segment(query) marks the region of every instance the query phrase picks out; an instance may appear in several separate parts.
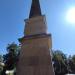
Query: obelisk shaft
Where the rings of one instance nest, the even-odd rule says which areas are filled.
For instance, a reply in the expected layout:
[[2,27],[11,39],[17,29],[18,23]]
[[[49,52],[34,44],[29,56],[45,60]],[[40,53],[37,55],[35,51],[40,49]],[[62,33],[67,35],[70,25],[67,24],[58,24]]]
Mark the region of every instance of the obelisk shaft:
[[54,72],[52,63],[52,59],[50,54],[51,54],[52,45],[52,41],[51,34],[47,34],[47,29],[46,20],[45,16],[41,14],[40,3],[39,5],[39,0],[32,0],[32,3],[30,12],[29,19],[27,19],[25,20],[25,24],[24,37],[20,39],[21,45],[21,49],[19,57],[19,60],[17,66],[17,75],[54,75]]

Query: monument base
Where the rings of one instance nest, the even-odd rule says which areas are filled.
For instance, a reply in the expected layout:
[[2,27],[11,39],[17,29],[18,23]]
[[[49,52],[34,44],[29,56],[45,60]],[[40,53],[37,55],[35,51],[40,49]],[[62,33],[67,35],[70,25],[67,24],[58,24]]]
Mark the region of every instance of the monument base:
[[51,39],[51,35],[49,34],[40,34],[42,35],[39,34],[37,35],[27,36],[21,39],[20,40],[22,45],[21,50],[21,51],[18,64],[17,67],[17,75],[54,75],[53,66],[52,65],[52,61],[50,53],[50,51],[52,47],[50,46],[52,46],[51,43],[52,45]]

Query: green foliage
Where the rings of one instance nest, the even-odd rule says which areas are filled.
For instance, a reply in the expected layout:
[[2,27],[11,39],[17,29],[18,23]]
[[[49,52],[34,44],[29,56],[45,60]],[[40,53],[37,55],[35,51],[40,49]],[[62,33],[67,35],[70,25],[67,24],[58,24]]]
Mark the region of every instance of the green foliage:
[[3,61],[3,58],[1,54],[0,56],[0,75],[1,75],[1,73],[3,69],[3,63],[2,65]]
[[1,54],[0,57],[0,62],[3,62],[3,58]]
[[[14,43],[8,44],[7,49],[6,47],[7,52],[8,53],[3,56],[5,65],[3,69],[3,73],[5,73],[6,70],[12,70],[16,67],[17,57],[18,59],[18,54],[20,50],[20,48],[17,44]],[[1,74],[4,75],[6,74]]]
[[75,64],[75,55],[73,55],[72,58],[73,63]]
[[68,58],[68,65],[70,69],[70,72],[75,74],[75,55],[71,56]]
[[64,75],[68,73],[72,73],[75,74],[75,55],[71,56],[70,55],[67,59],[67,57],[64,53],[59,50],[55,50],[57,51],[53,51],[53,59],[54,65],[55,75]]
[[53,58],[54,66],[55,74],[58,75],[63,75],[67,73],[68,71],[67,70],[66,59],[67,61],[66,55],[62,52],[58,50],[56,51],[54,51],[53,54]]

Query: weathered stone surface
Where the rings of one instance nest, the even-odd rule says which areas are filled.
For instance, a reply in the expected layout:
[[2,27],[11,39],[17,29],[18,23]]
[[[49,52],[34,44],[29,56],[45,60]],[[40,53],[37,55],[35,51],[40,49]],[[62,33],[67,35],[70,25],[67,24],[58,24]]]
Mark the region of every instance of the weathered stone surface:
[[42,35],[39,37],[37,37],[33,39],[34,38],[24,39],[23,39],[22,43],[21,41],[22,45],[20,56],[20,59],[18,63],[17,74],[18,75],[54,75],[53,69],[52,62],[50,54],[50,50],[52,47],[52,43],[51,36],[44,35],[43,37]]
[[[39,0],[35,1],[37,0],[33,0],[31,0],[35,2],[32,2],[32,5],[30,14],[30,18],[25,20],[25,25],[26,23],[24,31],[24,37],[18,40],[21,42],[21,50],[18,63],[17,66],[17,75],[54,75],[54,73],[53,69],[51,56],[52,42],[51,34],[47,34],[47,30],[46,19],[44,15],[43,16],[40,14],[39,13],[40,11],[41,13],[40,6],[39,9],[37,5],[39,5]],[[39,10],[38,15],[37,14],[35,11],[36,11],[36,9],[37,9]],[[35,8],[35,9],[33,8],[34,6],[38,8]],[[36,3],[38,2],[38,4]]]
[[25,26],[24,34],[25,36],[29,35],[33,35],[38,34],[47,33],[47,32],[46,19],[44,15],[43,16],[39,16],[28,19],[25,20],[26,25]]

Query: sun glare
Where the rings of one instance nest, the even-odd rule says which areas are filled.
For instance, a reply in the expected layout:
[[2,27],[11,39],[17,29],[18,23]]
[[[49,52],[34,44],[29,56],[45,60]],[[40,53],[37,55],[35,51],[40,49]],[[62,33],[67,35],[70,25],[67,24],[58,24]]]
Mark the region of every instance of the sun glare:
[[66,18],[69,23],[74,24],[75,24],[75,7],[72,7],[74,8],[70,8],[67,12],[67,14]]

